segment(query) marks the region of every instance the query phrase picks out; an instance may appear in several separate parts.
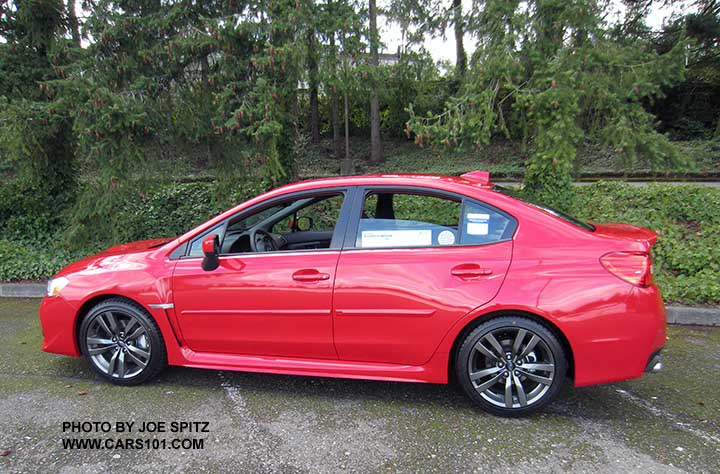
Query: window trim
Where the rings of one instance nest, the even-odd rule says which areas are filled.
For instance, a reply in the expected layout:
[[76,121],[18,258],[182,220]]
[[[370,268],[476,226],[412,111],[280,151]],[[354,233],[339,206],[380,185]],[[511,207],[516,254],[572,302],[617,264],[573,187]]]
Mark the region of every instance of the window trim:
[[236,257],[244,255],[264,255],[341,250],[343,239],[346,233],[349,219],[350,208],[355,199],[356,187],[343,186],[339,187],[319,188],[288,193],[268,199],[233,214],[209,229],[204,230],[194,235],[178,246],[173,252],[183,249],[176,259],[201,259],[203,256],[193,256],[189,255],[192,243],[205,234],[215,229],[220,229],[219,235],[221,242],[221,248],[230,221],[243,218],[283,202],[297,200],[306,197],[316,197],[326,194],[336,194],[343,195],[344,199],[330,245],[327,249],[300,249],[242,253],[221,253],[219,257]]
[[188,240],[185,244],[185,250],[179,258],[202,258],[202,255],[198,256],[193,256],[189,255],[195,242],[196,242],[208,235],[212,234],[214,230],[218,230],[217,234],[221,241],[224,236],[224,233],[226,229],[226,224],[223,220],[223,222],[204,231],[200,233],[196,236]]
[[[419,186],[367,185],[365,186],[358,186],[355,195],[350,218],[343,243],[343,250],[369,251],[380,250],[429,249],[485,246],[513,240],[519,226],[519,222],[517,218],[505,211],[478,199],[459,193],[434,188]],[[464,212],[468,201],[488,208],[508,218],[515,226],[511,236],[490,242],[466,244],[458,243],[450,245],[411,246],[395,247],[378,247],[364,248],[356,246],[358,232],[366,197],[372,192],[394,192],[398,194],[413,194],[444,198],[460,202],[461,206],[458,227],[459,236]]]

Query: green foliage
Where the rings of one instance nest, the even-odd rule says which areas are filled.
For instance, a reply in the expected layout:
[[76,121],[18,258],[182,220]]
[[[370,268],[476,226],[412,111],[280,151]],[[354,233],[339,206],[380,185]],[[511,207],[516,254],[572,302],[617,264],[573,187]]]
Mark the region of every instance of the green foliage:
[[50,243],[35,241],[30,242],[13,240],[0,239],[0,281],[11,281],[42,280],[51,276],[69,263],[84,256],[83,252],[71,252],[57,248]]
[[[100,0],[84,4],[80,30],[65,1],[55,0],[10,0],[0,4],[0,247],[16,257],[1,259],[0,279],[38,278],[79,254],[122,241],[180,233],[251,194],[302,175],[335,174],[339,170],[337,141],[331,158],[325,149],[307,146],[309,89],[318,91],[323,132],[336,131],[346,98],[356,170],[458,173],[480,167],[523,178],[533,198],[567,209],[594,210],[585,200],[594,187],[571,190],[571,175],[579,170],[656,169],[676,172],[696,163],[701,171],[717,170],[717,142],[682,144],[688,159],[655,126],[677,138],[719,136],[718,2],[701,2],[696,13],[678,16],[656,35],[643,25],[646,5],[633,5],[623,22],[606,24],[602,5],[589,0],[489,0],[475,3],[463,18],[455,14],[451,0],[393,0],[384,14],[400,26],[399,63],[375,67],[368,58],[368,10],[366,0],[199,0],[146,1]],[[658,244],[659,280],[674,299],[691,301],[716,301],[716,291],[701,279],[717,281],[716,227],[711,218],[696,216],[687,220],[648,221],[668,235]],[[451,24],[479,40],[468,70],[444,72],[420,45],[426,36],[444,33]],[[382,136],[412,138],[423,148],[407,151],[403,144],[385,142],[387,161],[383,166],[356,159],[368,156],[370,84],[379,84]],[[607,208],[605,216],[623,220],[647,220],[641,201],[620,212]],[[662,208],[677,206],[681,195],[658,193],[644,196]],[[215,183],[173,184],[195,176],[220,178]],[[678,245],[698,224],[701,233],[688,244]],[[609,192],[631,201],[629,190],[612,188]]]
[[385,69],[386,78],[380,91],[380,105],[382,113],[381,128],[383,136],[396,138],[405,137],[405,130],[399,125],[404,124],[410,119],[407,108],[412,102],[414,111],[421,115],[440,112],[449,97],[452,82],[450,78],[440,76],[430,56],[426,54],[404,54],[399,63]]
[[18,172],[18,178],[32,186],[45,188],[46,194],[67,194],[72,192],[76,179],[76,170],[74,159],[75,145],[71,132],[71,123],[66,114],[59,112],[54,105],[39,101],[31,101],[23,99],[11,102],[0,95],[0,150],[4,151],[5,159]]
[[57,0],[21,0],[0,3],[0,38],[5,41],[0,41],[0,160],[10,164],[17,172],[18,177],[30,185],[45,187],[51,193],[70,193],[75,183],[74,154],[74,138],[71,132],[72,124],[65,109],[57,102],[53,92],[48,89],[46,83],[59,77],[59,69],[71,60],[71,49],[67,40],[62,37],[64,19],[62,15],[64,8],[63,3]]
[[114,241],[121,242],[167,236],[178,236],[225,210],[261,193],[265,190],[261,183],[253,184],[236,184],[230,189],[224,189],[229,183],[189,183],[166,186],[161,186],[146,192],[138,192],[124,201],[123,205],[113,219],[113,225],[119,226],[120,230]]
[[661,129],[677,140],[706,139],[719,135],[720,127],[720,3],[715,0],[699,0],[682,14],[673,16],[668,22],[664,23],[661,31],[647,34],[656,50],[663,52],[671,49],[684,34],[690,39],[685,54],[686,72],[684,81],[665,91],[665,96],[648,108],[659,120]]
[[68,212],[65,220],[72,223],[66,230],[60,232],[63,242],[71,248],[79,250],[88,247],[94,248],[136,240],[179,235],[219,213],[267,189],[268,183],[261,181],[245,183],[226,179],[222,181],[180,184],[150,185],[145,181],[123,185],[104,191],[111,196],[101,201],[105,207],[99,206],[94,201],[100,190],[92,184],[83,189],[78,200]]
[[[49,277],[67,263],[107,246],[133,240],[179,235],[224,210],[262,192],[269,184],[236,184],[214,182],[161,185],[149,190],[126,192],[116,213],[104,215],[105,222],[95,221],[83,227],[96,230],[84,234],[77,249],[66,248],[61,237],[64,231],[61,220],[46,208],[47,202],[30,192],[19,196],[9,189],[0,187],[0,202],[7,204],[0,209],[0,281],[39,279]],[[653,229],[660,235],[653,251],[656,280],[662,290],[666,301],[688,304],[720,304],[720,189],[696,185],[679,186],[658,184],[640,187],[617,183],[602,182],[597,184],[573,187],[574,199],[569,207],[571,213],[582,219],[599,222],[625,222]],[[437,208],[427,206],[428,219],[444,222],[449,209],[439,204]],[[19,206],[36,209],[30,217],[11,211]]]
[[485,1],[473,27],[483,40],[473,58],[471,71],[460,92],[448,101],[444,113],[421,117],[411,106],[408,130],[414,133],[417,145],[486,146],[497,133],[528,144],[530,153],[525,180],[526,187],[544,200],[565,208],[570,201],[569,184],[579,141],[584,138],[597,140],[621,154],[631,163],[642,157],[656,163],[669,160],[680,164],[680,157],[667,139],[659,135],[654,129],[653,117],[644,110],[643,103],[662,96],[662,89],[682,79],[684,69],[683,54],[686,42],[680,40],[667,52],[659,54],[650,48],[648,42],[635,38],[615,38],[604,30],[601,11],[593,1],[536,0],[528,3],[534,15],[527,15],[527,5],[503,0]]
[[[165,185],[143,190],[138,187],[114,190],[117,203],[111,212],[94,212],[98,208],[91,206],[92,212],[78,214],[78,205],[64,212],[75,213],[70,217],[57,213],[62,209],[68,209],[68,203],[52,201],[35,190],[26,188],[21,194],[15,186],[0,186],[0,281],[27,280],[47,278],[72,261],[112,245],[143,239],[178,236],[225,210],[264,191],[269,184],[263,182],[243,183],[223,181]],[[79,200],[92,199],[96,192],[84,189]],[[75,222],[68,228],[64,227],[64,222]]]
[[656,280],[666,301],[688,304],[720,304],[720,189],[696,185],[679,186],[656,184],[640,187],[625,184],[605,182],[587,186],[579,186],[574,189],[576,198],[571,207],[571,213],[580,218],[600,222],[624,222],[649,228],[658,232],[659,237],[653,251]]

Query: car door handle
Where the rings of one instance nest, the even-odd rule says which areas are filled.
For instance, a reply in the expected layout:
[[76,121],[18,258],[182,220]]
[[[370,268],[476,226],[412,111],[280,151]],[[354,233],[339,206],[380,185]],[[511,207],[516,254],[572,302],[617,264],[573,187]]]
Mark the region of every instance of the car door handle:
[[462,264],[456,266],[451,269],[451,274],[460,278],[465,279],[477,278],[482,276],[486,276],[492,274],[492,269],[484,268],[479,265],[475,264]]
[[328,280],[331,276],[327,273],[321,273],[316,270],[312,269],[306,269],[302,270],[299,270],[292,274],[292,278],[297,281],[307,282]]

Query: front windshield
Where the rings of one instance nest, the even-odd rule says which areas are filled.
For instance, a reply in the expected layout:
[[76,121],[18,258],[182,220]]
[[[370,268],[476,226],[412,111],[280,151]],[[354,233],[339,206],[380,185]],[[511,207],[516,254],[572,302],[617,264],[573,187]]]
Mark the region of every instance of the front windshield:
[[577,219],[561,211],[542,205],[531,202],[526,198],[516,191],[512,189],[497,185],[492,188],[495,191],[522,201],[530,205],[565,221],[575,226],[591,232],[595,232],[595,226]]

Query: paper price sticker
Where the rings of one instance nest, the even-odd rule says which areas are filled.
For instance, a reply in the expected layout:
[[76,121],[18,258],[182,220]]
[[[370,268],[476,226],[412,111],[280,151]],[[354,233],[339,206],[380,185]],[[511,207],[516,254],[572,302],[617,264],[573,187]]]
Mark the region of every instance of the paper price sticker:
[[466,231],[468,235],[488,235],[489,231],[489,226],[490,214],[471,213],[467,213],[467,218]]
[[362,231],[361,236],[361,244],[362,248],[395,247],[428,246],[432,244],[432,230],[379,230],[377,231]]

